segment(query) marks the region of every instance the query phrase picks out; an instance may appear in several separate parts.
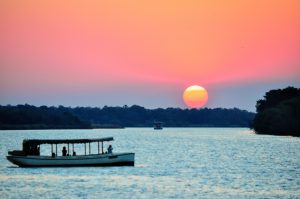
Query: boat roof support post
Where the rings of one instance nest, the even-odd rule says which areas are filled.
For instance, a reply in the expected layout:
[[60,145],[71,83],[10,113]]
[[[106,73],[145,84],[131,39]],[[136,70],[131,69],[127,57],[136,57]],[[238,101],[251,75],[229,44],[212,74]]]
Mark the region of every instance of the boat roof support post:
[[74,155],[74,142],[72,145],[72,151]]
[[103,141],[101,142],[102,146],[102,155],[104,153],[103,148]]
[[91,154],[91,145],[89,141],[89,154]]
[[69,146],[69,142],[68,144],[68,152],[67,152],[70,156]]
[[51,154],[53,154],[53,144],[51,144]]
[[99,141],[98,142],[98,154],[100,154]]
[[84,144],[85,146],[85,156],[86,154],[86,143]]
[[56,146],[56,156],[58,156],[57,149],[57,143]]

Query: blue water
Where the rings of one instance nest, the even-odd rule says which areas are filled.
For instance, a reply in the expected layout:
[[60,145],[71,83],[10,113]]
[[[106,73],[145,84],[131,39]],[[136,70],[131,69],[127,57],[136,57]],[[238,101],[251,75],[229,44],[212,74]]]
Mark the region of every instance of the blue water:
[[[106,130],[56,130],[0,131],[0,198],[124,198],[275,198],[300,198],[300,139],[292,137],[282,137],[253,134],[250,130],[242,128],[166,128],[161,131],[156,131],[150,128],[130,128],[126,129]],[[115,152],[136,152],[135,167],[41,168],[20,168],[13,165],[5,159],[8,150],[21,148],[22,140],[26,138],[43,138],[50,139],[69,138],[94,138],[112,136],[116,139],[112,144]],[[50,148],[42,145],[41,150],[42,154],[50,154]],[[79,145],[75,149],[77,154],[84,153],[84,147]],[[92,148],[92,152],[98,152],[96,143]],[[59,146],[60,153],[63,145]]]

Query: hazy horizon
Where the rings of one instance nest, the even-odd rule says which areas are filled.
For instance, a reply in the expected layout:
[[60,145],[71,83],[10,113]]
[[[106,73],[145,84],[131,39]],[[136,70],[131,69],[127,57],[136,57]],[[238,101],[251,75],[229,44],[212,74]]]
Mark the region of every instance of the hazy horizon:
[[[111,94],[103,99],[100,92],[99,94],[93,94],[96,96],[93,101],[93,99],[85,99],[90,95],[84,96],[74,96],[73,94],[71,98],[76,99],[71,101],[68,97],[55,96],[48,99],[34,99],[29,97],[25,97],[23,102],[19,99],[9,99],[4,96],[1,99],[0,104],[5,106],[6,105],[10,105],[27,104],[37,106],[57,106],[61,105],[67,107],[93,107],[102,108],[105,106],[110,106],[114,107],[117,106],[121,107],[125,105],[129,106],[136,105],[144,107],[148,109],[163,108],[179,108],[183,109],[188,108],[182,101],[180,106],[172,106],[167,103],[169,102],[160,101],[160,103],[156,102],[161,98],[155,99],[147,99],[144,103],[140,100],[137,101],[137,103],[132,102],[130,98],[126,100],[126,96],[116,96],[115,94]],[[246,110],[252,112],[256,112],[255,104],[257,100],[262,99],[266,92],[273,89],[282,89],[291,86],[300,88],[300,83],[296,82],[293,84],[284,83],[264,84],[262,85],[260,84],[246,87],[242,86],[236,86],[228,88],[223,88],[215,89],[215,91],[210,91],[210,93],[214,92],[216,96],[221,98],[221,100],[216,99],[214,100],[209,100],[208,105],[202,108],[237,108],[242,110]],[[232,98],[239,98],[240,100],[233,101]],[[115,100],[111,100],[110,96],[114,96]],[[121,97],[124,103],[119,102]],[[178,93],[178,98],[180,98],[181,93]],[[164,104],[160,106],[156,104]]]

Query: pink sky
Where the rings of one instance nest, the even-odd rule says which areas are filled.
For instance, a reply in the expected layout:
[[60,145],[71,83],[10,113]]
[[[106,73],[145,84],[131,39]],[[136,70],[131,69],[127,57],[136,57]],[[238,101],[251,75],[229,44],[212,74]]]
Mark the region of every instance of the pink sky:
[[[227,93],[234,92],[230,88],[241,89],[250,87],[255,90],[260,84],[274,85],[279,82],[285,82],[281,85],[299,86],[300,77],[300,0],[255,0],[243,1],[237,0],[225,1],[221,0],[203,1],[103,1],[94,0],[82,1],[57,1],[53,0],[31,1],[0,0],[0,104],[19,103],[58,105],[56,104],[92,106],[137,104],[148,107],[184,107],[181,97],[184,88],[190,85],[198,84],[207,88],[210,96],[208,105],[229,107],[223,103]],[[255,95],[253,100],[263,96],[261,92]],[[249,108],[245,104],[240,108]]]

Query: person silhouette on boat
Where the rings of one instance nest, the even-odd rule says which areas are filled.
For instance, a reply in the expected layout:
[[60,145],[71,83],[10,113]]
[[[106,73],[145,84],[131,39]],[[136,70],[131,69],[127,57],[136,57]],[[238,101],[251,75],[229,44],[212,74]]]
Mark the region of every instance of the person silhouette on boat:
[[37,146],[37,155],[40,156],[40,146]]
[[107,150],[108,153],[112,153],[113,149],[113,148],[110,144]]
[[65,145],[62,150],[62,154],[63,156],[67,156],[67,151]]

